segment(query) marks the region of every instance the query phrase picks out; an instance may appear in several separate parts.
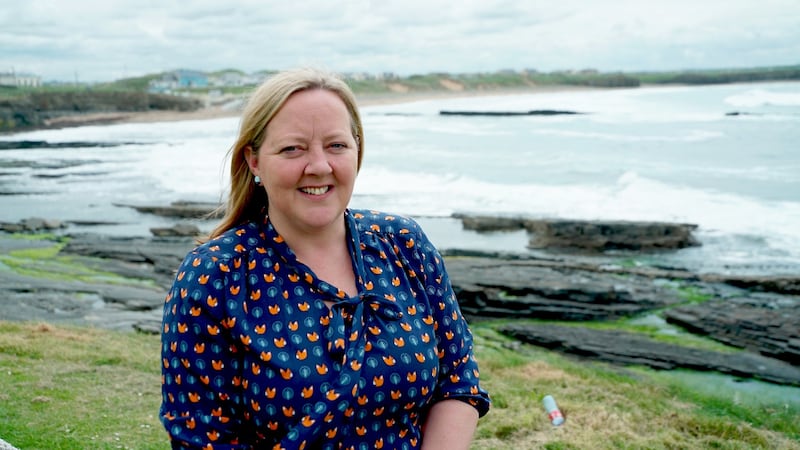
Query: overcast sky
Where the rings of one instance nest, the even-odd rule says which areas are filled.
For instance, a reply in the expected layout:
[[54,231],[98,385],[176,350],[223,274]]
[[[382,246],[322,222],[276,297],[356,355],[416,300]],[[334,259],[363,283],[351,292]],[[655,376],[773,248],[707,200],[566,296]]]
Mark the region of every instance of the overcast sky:
[[542,71],[593,68],[603,71],[626,71],[740,67],[800,64],[800,0],[399,0],[196,0],[177,2],[166,0],[4,0],[0,13],[0,71],[32,72],[47,80],[107,81],[183,68],[207,71],[232,68],[250,72],[312,64],[341,72],[394,72],[401,75],[436,72],[475,72],[530,68]]

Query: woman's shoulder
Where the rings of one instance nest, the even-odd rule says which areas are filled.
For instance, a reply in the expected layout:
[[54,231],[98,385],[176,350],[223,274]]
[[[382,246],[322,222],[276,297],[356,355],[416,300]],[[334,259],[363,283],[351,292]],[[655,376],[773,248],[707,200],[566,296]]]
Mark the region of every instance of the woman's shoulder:
[[411,254],[417,252],[428,253],[437,251],[417,221],[407,216],[372,210],[351,210],[350,213],[362,238],[362,243],[374,242],[370,236],[393,244],[402,251]]
[[246,223],[230,228],[219,235],[197,246],[191,253],[195,255],[209,257],[216,260],[221,259],[225,260],[240,255],[245,254],[257,247],[258,243],[264,240],[260,237],[261,231],[261,227],[257,224],[253,222],[246,222]]
[[349,210],[351,216],[355,221],[359,229],[366,231],[395,235],[418,234],[422,231],[420,225],[413,219],[407,216],[374,210],[356,209]]

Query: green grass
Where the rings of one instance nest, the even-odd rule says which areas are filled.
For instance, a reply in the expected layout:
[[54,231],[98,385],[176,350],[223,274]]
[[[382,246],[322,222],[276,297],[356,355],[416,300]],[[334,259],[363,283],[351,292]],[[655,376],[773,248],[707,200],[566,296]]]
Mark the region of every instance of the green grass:
[[[670,449],[697,448],[748,449],[800,449],[800,401],[790,405],[776,401],[752,407],[739,404],[727,390],[726,396],[700,393],[678,377],[665,377],[662,373],[640,368],[633,370],[597,363],[581,362],[529,346],[509,346],[510,341],[496,333],[488,325],[472,326],[476,336],[476,354],[481,362],[484,385],[494,397],[493,410],[480,422],[473,449],[528,449],[532,448],[563,449]],[[562,427],[552,427],[548,422],[539,401],[544,394],[554,395],[567,420]],[[785,388],[797,395],[800,389]]]
[[[532,346],[521,344],[495,331],[509,319],[473,323],[476,355],[480,362],[483,386],[493,395],[493,409],[479,423],[471,449],[673,449],[696,448],[742,449],[800,449],[800,388],[774,386],[752,381],[731,385],[729,376],[678,371],[658,372],[641,367],[627,368],[578,360]],[[157,417],[160,400],[159,336],[90,328],[0,321],[0,437],[21,449],[110,449],[115,448],[168,449],[167,437]],[[50,245],[38,245],[0,255],[0,260],[7,270],[23,270],[36,277],[82,277],[91,282],[127,279],[85,267],[82,262],[58,254],[65,243],[46,235],[22,237],[54,242]],[[658,326],[640,325],[629,319],[608,323],[568,324],[604,329],[622,329],[655,339],[717,350],[727,347],[687,333],[676,337],[664,335]],[[540,402],[546,393],[555,396],[567,420],[562,427],[551,427]],[[687,301],[702,301],[703,293],[680,286]]]
[[56,327],[48,325],[0,322],[0,437],[22,449],[144,448],[168,448],[166,437],[158,421],[158,414],[160,373],[158,363],[159,342],[156,336],[131,333],[115,333],[89,328]]
[[[667,449],[700,448],[741,449],[800,449],[800,405],[768,400],[757,404],[736,399],[730,392],[710,393],[699,390],[674,375],[643,369],[624,369],[600,363],[579,362],[532,346],[520,345],[496,332],[490,323],[473,324],[477,356],[481,364],[483,384],[493,396],[493,410],[479,422],[472,449]],[[0,321],[0,437],[22,449],[104,449],[121,448],[168,449],[166,436],[157,418],[160,396],[159,336],[73,327]],[[542,395],[553,394],[568,421],[561,427],[551,427],[540,402]],[[800,389],[785,388],[796,394]]]

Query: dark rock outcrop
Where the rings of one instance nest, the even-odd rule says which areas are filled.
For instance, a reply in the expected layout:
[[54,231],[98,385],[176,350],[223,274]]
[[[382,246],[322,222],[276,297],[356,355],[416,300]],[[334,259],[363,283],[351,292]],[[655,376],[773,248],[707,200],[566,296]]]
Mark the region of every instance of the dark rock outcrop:
[[793,364],[800,364],[800,298],[795,297],[761,294],[710,301],[705,303],[683,306],[665,311],[664,315],[667,321],[680,326],[696,334],[707,335],[716,340],[732,346],[759,352],[764,355],[783,360]]
[[567,110],[560,110],[545,109],[541,110],[517,111],[461,111],[441,110],[439,115],[471,116],[542,116],[567,115],[586,114],[584,113]]
[[692,224],[664,222],[608,221],[556,219],[533,219],[529,218],[456,215],[461,220],[465,229],[482,232],[524,229],[531,235],[530,248],[574,248],[588,251],[623,250],[635,250],[676,249],[700,245],[691,233],[698,227]]
[[546,248],[575,247],[590,250],[599,251],[616,249],[633,250],[674,249],[700,245],[691,234],[697,225],[656,222],[597,221],[563,220],[538,220],[527,222],[526,227],[533,236],[529,246],[536,248]]
[[180,224],[176,224],[170,227],[155,227],[150,229],[152,234],[157,237],[198,237],[201,235],[201,231],[196,225],[182,223]]
[[626,365],[636,364],[664,370],[680,368],[705,371],[715,371],[736,376],[751,377],[778,384],[800,386],[800,368],[782,361],[746,352],[724,353],[659,342],[644,336],[617,330],[602,330],[554,325],[513,323],[500,327],[499,331],[524,342],[576,356]]
[[5,222],[0,222],[0,231],[3,231],[11,233],[22,232],[29,232],[50,231],[60,229],[66,226],[60,221],[35,217],[31,217],[15,223]]
[[140,213],[151,214],[166,217],[186,219],[202,219],[217,218],[222,215],[218,209],[219,204],[199,202],[183,201],[176,201],[167,206],[139,205],[115,204],[115,206],[135,208]]
[[3,320],[16,320],[79,323],[120,330],[131,330],[138,322],[149,323],[160,320],[165,296],[163,289],[144,285],[126,285],[99,283],[89,283],[76,280],[51,280],[17,274],[0,269],[0,293],[3,297],[2,316]]
[[[636,363],[662,368],[683,367],[699,370],[715,370],[740,376],[753,376],[779,383],[796,384],[792,374],[786,375],[783,364],[795,363],[798,355],[798,297],[779,293],[757,293],[775,289],[775,280],[766,280],[766,286],[759,285],[756,279],[696,274],[688,271],[659,267],[624,267],[609,263],[609,258],[568,253],[546,258],[527,255],[459,256],[457,251],[444,254],[450,278],[464,313],[471,321],[491,317],[589,321],[611,320],[665,310],[668,321],[695,333],[705,334],[722,342],[745,349],[735,359],[732,355],[698,354],[693,350],[665,348],[638,341],[642,336],[581,334],[573,327],[547,328],[536,341],[529,337],[525,340],[564,352],[627,364]],[[158,333],[164,295],[174,278],[177,267],[195,243],[196,227],[177,225],[164,232],[175,237],[117,237],[92,234],[72,234],[61,252],[79,265],[123,276],[127,281],[115,283],[43,280],[22,275],[10,270],[0,270],[0,317],[12,320],[66,321],[119,329]],[[689,286],[694,293],[713,299],[706,305],[679,305],[685,301],[675,285]],[[5,254],[29,246],[36,249],[43,242],[0,238],[0,250]],[[206,213],[213,205],[199,206],[180,202],[171,206],[179,210],[192,209]],[[784,277],[780,285],[787,291],[800,284],[800,278]]]
[[50,120],[79,115],[116,112],[136,112],[156,110],[191,111],[200,109],[203,105],[199,99],[131,91],[111,91],[87,89],[83,91],[49,92],[32,92],[25,95],[0,99],[0,131],[17,131],[33,128],[46,127]]
[[52,142],[37,140],[23,140],[21,141],[0,141],[0,150],[25,149],[67,148],[84,148],[113,147],[127,145],[133,145],[138,144],[133,142],[109,142],[87,141]]
[[139,238],[117,237],[89,234],[71,235],[70,242],[60,251],[64,254],[91,258],[84,260],[79,260],[85,265],[112,272],[125,277],[152,280],[162,287],[166,288],[170,286],[175,276],[175,272],[185,256],[195,246],[195,241],[190,238]]
[[647,276],[628,274],[624,275],[583,269],[577,266],[567,267],[551,261],[523,260],[508,260],[484,258],[452,258],[446,260],[451,282],[465,314],[476,317],[498,317],[533,318],[557,320],[608,320],[635,315],[682,301],[673,290],[658,286]]
[[800,277],[782,276],[729,276],[713,274],[706,274],[701,276],[702,281],[713,283],[723,283],[749,290],[757,292],[772,292],[790,295],[800,295]]
[[507,231],[526,229],[526,224],[529,219],[518,217],[484,216],[474,215],[454,214],[453,217],[461,220],[464,229],[480,232]]

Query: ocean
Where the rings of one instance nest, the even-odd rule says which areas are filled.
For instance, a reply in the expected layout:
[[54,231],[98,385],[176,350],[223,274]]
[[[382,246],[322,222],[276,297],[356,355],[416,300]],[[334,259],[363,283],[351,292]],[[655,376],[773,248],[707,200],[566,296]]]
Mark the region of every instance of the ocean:
[[[667,221],[696,224],[699,247],[640,256],[646,263],[663,264],[697,271],[729,274],[794,275],[800,272],[800,82],[604,90],[583,89],[568,91],[439,99],[362,107],[366,152],[350,206],[376,209],[417,217],[438,247],[526,252],[527,237],[522,231],[484,235],[462,230],[453,213],[545,218]],[[149,235],[149,227],[171,225],[171,220],[140,214],[126,205],[165,205],[178,200],[218,202],[227,184],[226,153],[235,137],[239,119],[222,118],[198,121],[123,124],[25,132],[0,136],[0,140],[90,141],[124,143],[120,146],[0,151],[0,221],[13,222],[32,216],[71,221],[108,222],[85,229],[89,231],[121,235]],[[581,113],[560,115],[470,116],[439,115],[441,110],[521,112],[535,110],[557,110]],[[70,231],[82,231],[82,226],[73,225]]]

